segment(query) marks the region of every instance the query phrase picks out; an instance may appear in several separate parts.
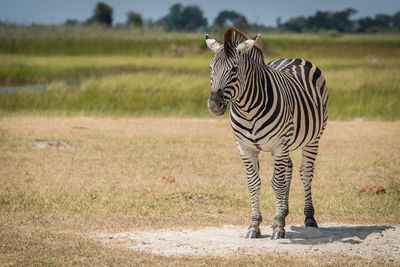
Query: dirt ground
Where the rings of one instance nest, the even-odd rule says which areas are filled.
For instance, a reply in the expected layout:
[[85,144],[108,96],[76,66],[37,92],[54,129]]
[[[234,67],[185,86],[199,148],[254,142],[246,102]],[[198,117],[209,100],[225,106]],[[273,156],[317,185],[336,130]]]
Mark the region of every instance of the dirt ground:
[[287,253],[295,255],[302,255],[324,253],[334,253],[367,258],[382,257],[389,261],[400,261],[400,228],[388,226],[370,226],[329,223],[320,225],[318,229],[312,228],[307,228],[302,225],[287,226],[286,238],[279,240],[271,240],[272,229],[268,227],[261,227],[262,238],[253,240],[245,239],[246,227],[227,225],[220,227],[212,227],[193,229],[161,230],[151,231],[124,232],[115,234],[93,233],[88,235],[99,239],[106,243],[118,243],[128,248],[168,256],[205,256],[210,255],[224,257],[243,254]]
[[287,238],[279,241],[270,241],[271,225],[275,214],[274,195],[270,185],[273,168],[271,154],[265,153],[260,154],[261,178],[261,209],[264,220],[260,228],[265,238],[250,241],[243,238],[250,222],[250,203],[243,164],[238,153],[227,119],[186,118],[57,117],[11,116],[0,119],[0,265],[127,265],[258,265],[288,266],[299,265],[364,265],[369,266],[386,265],[399,266],[400,197],[400,122],[376,122],[359,120],[343,122],[329,121],[326,131],[321,139],[313,183],[313,197],[319,229],[306,229],[300,226],[303,222],[304,192],[299,175],[301,156],[298,151],[291,154],[294,167],[290,198],[290,212],[286,222]]

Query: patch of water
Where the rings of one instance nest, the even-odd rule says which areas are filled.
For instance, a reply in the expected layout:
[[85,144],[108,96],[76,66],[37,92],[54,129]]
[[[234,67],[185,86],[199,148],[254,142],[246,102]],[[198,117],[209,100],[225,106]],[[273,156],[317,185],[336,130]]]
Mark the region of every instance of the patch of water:
[[45,91],[45,89],[44,88],[32,87],[2,87],[4,88],[0,88],[0,93],[16,93],[21,92],[36,93],[40,93]]

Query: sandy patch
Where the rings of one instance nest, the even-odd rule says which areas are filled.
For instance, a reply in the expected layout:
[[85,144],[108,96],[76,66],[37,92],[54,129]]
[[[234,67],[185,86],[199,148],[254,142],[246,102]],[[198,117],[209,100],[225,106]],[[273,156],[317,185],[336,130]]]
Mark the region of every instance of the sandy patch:
[[236,226],[210,227],[197,229],[160,230],[148,231],[126,232],[110,234],[100,233],[91,233],[90,236],[98,238],[108,243],[117,243],[129,248],[167,256],[188,256],[195,255],[202,256],[206,255],[225,256],[231,256],[241,254],[260,254],[276,252],[284,252],[303,255],[310,253],[337,253],[368,258],[383,257],[389,260],[400,261],[400,227],[382,226],[342,225],[330,223],[320,225],[319,229],[306,228],[300,225],[287,226],[286,238],[278,241],[271,240],[272,228],[265,226],[260,228],[264,238],[251,240],[245,239],[247,227]]

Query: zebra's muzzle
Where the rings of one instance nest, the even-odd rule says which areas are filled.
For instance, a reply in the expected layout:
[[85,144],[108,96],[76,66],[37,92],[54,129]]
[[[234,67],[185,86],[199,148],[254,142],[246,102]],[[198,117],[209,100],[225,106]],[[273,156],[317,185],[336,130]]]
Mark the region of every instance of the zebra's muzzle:
[[208,107],[212,114],[219,116],[224,114],[226,110],[227,104],[223,97],[223,93],[221,89],[219,89],[216,93],[212,92],[208,100]]

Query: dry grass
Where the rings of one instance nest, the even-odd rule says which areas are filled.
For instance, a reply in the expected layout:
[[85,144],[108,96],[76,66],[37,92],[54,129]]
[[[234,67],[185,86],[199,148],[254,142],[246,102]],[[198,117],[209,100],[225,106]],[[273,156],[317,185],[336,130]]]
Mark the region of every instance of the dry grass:
[[[149,264],[250,265],[269,264],[273,265],[314,264],[335,265],[352,264],[372,265],[386,263],[383,259],[370,262],[350,257],[338,257],[334,255],[317,257],[278,255],[240,256],[228,259],[211,257],[187,258],[162,257],[138,252],[133,252],[117,246],[111,247],[86,238],[81,233],[98,230],[112,232],[142,229],[189,227],[226,224],[245,225],[249,224],[250,210],[244,168],[235,146],[227,119],[200,119],[148,118],[132,119],[128,118],[50,117],[45,118],[15,116],[3,118],[0,124],[0,242],[0,264],[47,265],[102,265]],[[330,122],[322,140],[313,186],[317,222],[340,222],[366,224],[400,225],[400,144],[397,139],[400,134],[400,122]],[[264,153],[261,157],[262,193],[262,208],[265,224],[271,224],[274,212],[274,198],[269,183],[272,172],[272,160],[269,154]],[[303,191],[298,173],[301,154],[297,152],[292,155],[295,168],[291,192],[290,212],[287,224],[302,223]],[[69,141],[75,150],[63,150],[54,148],[38,149],[28,144],[36,139]],[[375,185],[384,187],[388,193],[377,195],[366,195],[358,193],[364,185]],[[164,175],[176,179],[173,183],[159,182]]]

